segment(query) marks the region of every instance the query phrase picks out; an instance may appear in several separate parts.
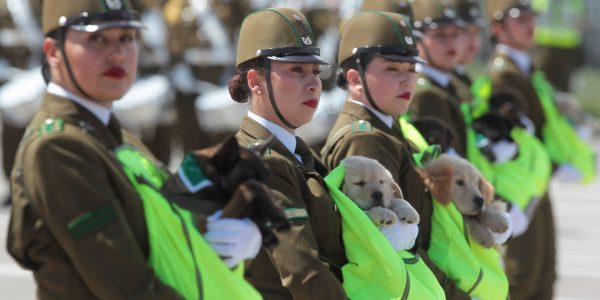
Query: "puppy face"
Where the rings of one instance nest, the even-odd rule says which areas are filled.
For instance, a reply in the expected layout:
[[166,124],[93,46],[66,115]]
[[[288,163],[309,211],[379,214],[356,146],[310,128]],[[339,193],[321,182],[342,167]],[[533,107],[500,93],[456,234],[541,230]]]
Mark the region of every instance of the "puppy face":
[[233,192],[242,182],[252,179],[261,182],[266,182],[269,174],[266,164],[262,161],[261,156],[271,143],[271,139],[253,148],[247,148],[240,146],[233,135],[226,142],[221,145],[198,151],[194,153],[198,159],[205,161],[204,166],[207,176],[218,186],[226,191]]
[[493,199],[493,188],[469,162],[461,158],[441,154],[440,157],[434,160],[422,168],[416,170],[424,180],[425,185],[429,188],[433,196],[441,202],[447,204],[454,200],[457,207],[462,214],[467,215],[477,215],[485,209],[485,205],[490,203]]
[[436,117],[422,117],[417,120],[413,121],[413,125],[417,128],[430,145],[436,144],[441,146],[443,152],[447,152],[450,148],[455,146],[456,139],[456,135],[450,126],[444,121]]
[[388,208],[393,198],[403,198],[400,188],[394,181],[390,172],[382,165],[374,159],[358,156],[350,156],[343,160],[346,170],[344,184],[341,190],[358,205],[361,209],[366,210],[378,206]]

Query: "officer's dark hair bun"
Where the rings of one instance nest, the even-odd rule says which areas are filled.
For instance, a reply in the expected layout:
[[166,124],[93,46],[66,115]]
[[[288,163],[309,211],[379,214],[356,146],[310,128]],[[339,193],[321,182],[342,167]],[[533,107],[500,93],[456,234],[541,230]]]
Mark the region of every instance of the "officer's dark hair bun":
[[250,60],[241,64],[236,68],[235,73],[228,83],[228,90],[230,95],[233,100],[239,103],[245,103],[249,100],[251,93],[250,89],[247,82],[247,74],[249,70],[253,69],[258,71],[262,73],[264,66],[265,60],[262,58],[258,58],[256,59]]

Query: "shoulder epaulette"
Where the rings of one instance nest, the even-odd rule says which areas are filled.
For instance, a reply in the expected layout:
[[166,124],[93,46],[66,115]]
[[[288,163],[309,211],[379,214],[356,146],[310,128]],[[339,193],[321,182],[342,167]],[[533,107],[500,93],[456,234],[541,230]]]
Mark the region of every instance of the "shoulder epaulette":
[[352,128],[352,132],[372,132],[372,126],[370,122],[365,120],[356,120],[358,121],[353,121],[351,126]]
[[38,131],[38,136],[41,136],[49,133],[58,132],[63,132],[64,130],[64,120],[61,118],[48,118],[39,126]]

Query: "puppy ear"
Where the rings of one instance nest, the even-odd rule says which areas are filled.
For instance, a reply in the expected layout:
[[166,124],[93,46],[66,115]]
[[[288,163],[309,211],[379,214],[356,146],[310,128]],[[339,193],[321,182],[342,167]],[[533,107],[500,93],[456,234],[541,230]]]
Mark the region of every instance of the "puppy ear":
[[239,161],[240,157],[240,147],[236,140],[235,135],[233,135],[226,141],[225,141],[217,152],[211,159],[212,164],[215,166],[216,170],[219,174],[225,174],[229,173],[235,164]]
[[401,189],[397,183],[393,181],[390,181],[391,186],[393,191],[393,197],[396,198],[405,199],[404,197]]
[[427,171],[428,175],[429,185],[428,187],[434,197],[443,204],[446,205],[453,201],[451,191],[452,193],[452,174],[454,169],[453,165],[446,161],[434,161],[430,165],[426,166]]
[[489,204],[493,201],[494,195],[494,187],[486,180],[482,177],[479,177],[478,187],[483,196],[485,203]]

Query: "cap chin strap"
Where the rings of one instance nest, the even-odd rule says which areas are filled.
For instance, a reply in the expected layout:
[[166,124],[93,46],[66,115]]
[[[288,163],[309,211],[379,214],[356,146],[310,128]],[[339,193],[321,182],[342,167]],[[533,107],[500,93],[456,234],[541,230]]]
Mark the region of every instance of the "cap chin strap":
[[67,70],[67,72],[71,81],[75,87],[85,98],[89,99],[93,99],[88,93],[84,91],[75,78],[74,73],[73,75],[72,69],[66,54],[65,46],[66,34],[67,28],[64,28],[60,30],[59,29],[57,38],[59,43],[59,48],[63,57],[64,62]]
[[272,88],[271,77],[271,61],[268,59],[266,59],[266,64],[265,68],[266,72],[266,80],[269,97],[269,98],[271,105],[275,112],[278,117],[286,127],[293,129],[297,129],[299,126],[292,125],[282,114],[279,110],[275,101]]
[[377,106],[377,105],[372,97],[368,87],[368,82],[367,84],[364,68],[361,60],[361,56],[359,54],[356,59],[356,62],[359,73],[362,83],[363,89],[365,93],[365,95],[371,106],[378,111],[382,112],[384,114],[388,114],[384,112]]

